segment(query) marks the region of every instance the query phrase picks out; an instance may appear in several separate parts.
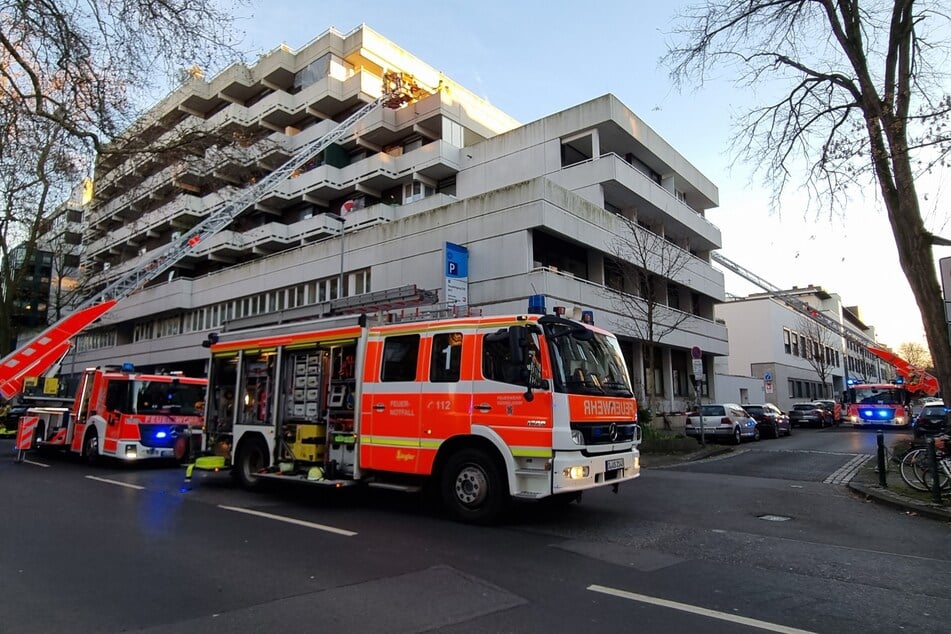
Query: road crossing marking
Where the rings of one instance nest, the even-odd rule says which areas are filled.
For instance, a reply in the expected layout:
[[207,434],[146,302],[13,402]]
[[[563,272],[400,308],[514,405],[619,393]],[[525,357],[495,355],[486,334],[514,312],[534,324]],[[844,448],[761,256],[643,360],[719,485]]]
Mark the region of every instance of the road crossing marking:
[[89,475],[86,476],[86,478],[96,481],[115,485],[132,489],[139,490],[143,490],[146,488],[143,486],[137,485],[115,480]]
[[844,465],[827,477],[824,481],[825,484],[847,484],[856,474],[863,464],[873,457],[871,454],[857,454]]
[[218,505],[219,508],[226,510],[242,513],[274,520],[324,531],[346,536],[355,536],[359,533],[334,527],[283,516],[252,510],[247,508]]
[[588,590],[622,598],[672,609],[757,628],[763,630],[785,634],[815,634],[809,631],[781,625],[760,620],[668,600],[593,584],[588,586]]

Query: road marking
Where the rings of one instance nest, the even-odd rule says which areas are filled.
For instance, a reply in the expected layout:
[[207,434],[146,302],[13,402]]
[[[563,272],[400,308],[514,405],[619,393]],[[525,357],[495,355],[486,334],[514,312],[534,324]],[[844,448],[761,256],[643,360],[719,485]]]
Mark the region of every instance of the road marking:
[[837,470],[827,477],[824,481],[825,484],[846,484],[852,479],[861,467],[867,461],[873,457],[871,454],[858,454]]
[[48,464],[46,464],[26,459],[25,458],[22,462],[22,463],[45,468],[49,468],[51,466]]
[[274,520],[324,531],[346,536],[355,536],[359,533],[330,526],[310,522],[293,518],[252,510],[247,508],[218,505],[222,509],[247,514]]
[[100,482],[111,484],[132,489],[139,490],[144,490],[145,487],[138,485],[128,483],[104,478],[99,477],[95,476],[87,475],[86,478]]
[[730,622],[744,625],[768,631],[786,634],[815,634],[809,631],[768,622],[677,602],[592,584],[587,589],[592,591],[641,602]]

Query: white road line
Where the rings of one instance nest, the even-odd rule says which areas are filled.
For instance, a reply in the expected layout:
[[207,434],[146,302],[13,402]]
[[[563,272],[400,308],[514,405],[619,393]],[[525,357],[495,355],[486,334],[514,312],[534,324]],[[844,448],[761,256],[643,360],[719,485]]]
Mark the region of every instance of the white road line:
[[827,477],[824,481],[825,484],[844,484],[850,481],[865,462],[873,457],[871,454],[859,454],[854,457],[844,465]]
[[95,476],[87,475],[86,478],[97,481],[110,484],[137,490],[144,490],[145,487],[138,485],[128,483],[104,478],[99,477]]
[[238,507],[219,505],[219,508],[227,510],[256,516],[292,524],[329,532],[345,536],[356,536],[358,533],[352,531],[306,521]]
[[49,468],[51,466],[48,464],[40,463],[32,460],[24,459],[22,463],[45,468]]
[[672,601],[597,585],[590,585],[587,589],[592,591],[681,611],[757,628],[768,631],[786,634],[813,634],[812,632],[759,620]]

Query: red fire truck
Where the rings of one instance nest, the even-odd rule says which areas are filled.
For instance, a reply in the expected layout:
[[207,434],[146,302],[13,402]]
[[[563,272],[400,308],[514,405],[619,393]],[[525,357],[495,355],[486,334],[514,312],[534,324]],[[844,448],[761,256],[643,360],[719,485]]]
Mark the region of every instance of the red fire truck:
[[81,376],[75,397],[69,402],[53,397],[23,397],[24,401],[34,403],[20,420],[20,431],[33,434],[18,439],[17,446],[21,449],[58,449],[81,455],[92,465],[102,456],[132,461],[154,458],[174,458],[183,460],[189,455],[189,437],[200,438],[207,380],[171,374],[137,374],[130,366],[122,369],[87,369]]
[[392,323],[393,315],[374,325],[367,316],[351,316],[212,335],[207,343],[211,353],[204,454],[187,471],[229,469],[245,488],[254,488],[264,480],[305,482],[334,487],[362,484],[413,491],[432,482],[448,510],[459,520],[481,523],[491,521],[511,499],[574,499],[587,489],[617,485],[640,476],[637,406],[617,338],[600,328],[553,315],[471,316]]
[[907,428],[911,423],[911,410],[909,404],[910,397],[908,391],[903,385],[890,383],[878,383],[876,384],[857,384],[849,386],[849,394],[848,417],[853,427],[874,426],[883,426]]

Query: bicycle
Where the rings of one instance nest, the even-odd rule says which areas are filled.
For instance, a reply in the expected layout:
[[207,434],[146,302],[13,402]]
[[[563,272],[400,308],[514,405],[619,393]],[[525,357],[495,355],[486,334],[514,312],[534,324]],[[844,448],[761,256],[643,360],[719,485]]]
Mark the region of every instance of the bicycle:
[[928,448],[919,448],[908,452],[903,458],[900,464],[900,474],[904,482],[910,487],[919,491],[931,491],[936,476],[941,490],[951,490],[951,456],[936,447],[937,470],[930,459]]

